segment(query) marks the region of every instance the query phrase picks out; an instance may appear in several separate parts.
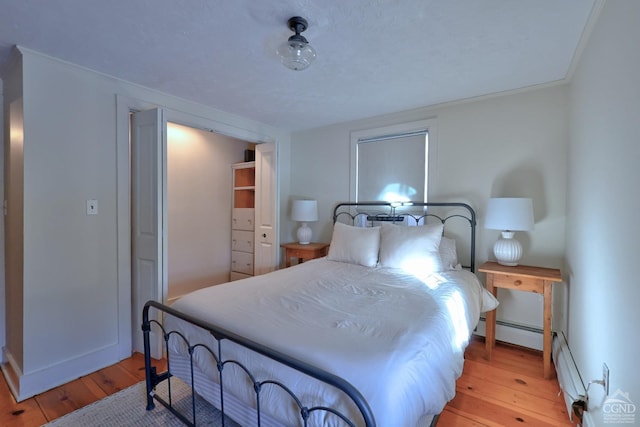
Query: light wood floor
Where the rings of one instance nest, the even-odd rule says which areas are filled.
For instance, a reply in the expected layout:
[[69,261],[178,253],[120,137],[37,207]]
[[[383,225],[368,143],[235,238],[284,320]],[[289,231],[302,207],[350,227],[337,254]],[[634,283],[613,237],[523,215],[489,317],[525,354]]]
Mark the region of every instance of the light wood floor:
[[[457,396],[447,405],[438,422],[438,427],[455,426],[570,426],[563,400],[558,394],[559,388],[556,380],[544,380],[542,374],[543,369],[541,352],[534,351],[498,343],[491,362],[484,360],[484,342],[480,339],[474,339],[466,351],[463,376],[457,381]],[[139,353],[121,362],[19,403],[15,402],[4,379],[0,375],[0,426],[13,427],[36,427],[130,386],[144,379],[144,359]]]
[[527,425],[539,427],[548,426],[571,426],[563,398],[559,394],[560,390],[554,371],[552,380],[545,380],[543,376],[543,367],[542,352],[505,344],[497,343],[491,362],[485,359],[484,340],[475,338],[465,352],[465,360],[463,374],[458,380],[456,386],[456,396],[446,406],[438,421],[438,427],[455,426],[520,426]]

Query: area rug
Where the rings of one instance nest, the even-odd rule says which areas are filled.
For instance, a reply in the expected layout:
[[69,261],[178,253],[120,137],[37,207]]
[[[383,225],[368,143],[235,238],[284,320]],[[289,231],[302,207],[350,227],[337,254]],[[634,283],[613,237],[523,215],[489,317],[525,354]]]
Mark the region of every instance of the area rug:
[[[178,427],[185,425],[160,403],[156,402],[156,408],[150,411],[146,411],[146,387],[143,381],[132,386],[57,419],[45,425],[45,427],[110,427],[133,426],[139,427],[156,426]],[[215,408],[203,399],[196,395],[196,422],[197,426],[215,427],[222,426],[222,414]],[[188,419],[192,420],[191,392],[189,387],[181,381],[174,378],[171,385],[172,389],[173,403]],[[167,393],[166,381],[157,387],[156,393],[166,399]],[[227,418],[224,425],[235,427],[239,425]]]

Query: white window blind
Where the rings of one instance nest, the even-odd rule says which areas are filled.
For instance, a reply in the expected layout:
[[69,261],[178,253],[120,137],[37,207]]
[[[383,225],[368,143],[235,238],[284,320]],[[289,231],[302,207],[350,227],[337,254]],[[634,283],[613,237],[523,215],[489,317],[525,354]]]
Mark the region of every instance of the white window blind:
[[363,201],[385,200],[390,201],[426,201],[426,196],[428,173],[428,133],[426,129],[411,132],[364,138],[360,138],[357,142],[357,201]]

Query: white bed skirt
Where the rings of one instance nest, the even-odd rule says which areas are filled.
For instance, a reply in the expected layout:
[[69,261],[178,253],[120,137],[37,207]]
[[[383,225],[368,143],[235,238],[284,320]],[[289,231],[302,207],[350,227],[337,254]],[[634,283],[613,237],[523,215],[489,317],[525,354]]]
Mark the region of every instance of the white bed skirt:
[[[257,425],[257,411],[252,407],[247,406],[243,402],[228,391],[225,391],[224,398],[224,403],[225,415],[229,417],[242,426],[248,426]],[[220,410],[220,387],[215,381],[211,381],[201,370],[194,366],[194,373],[195,391],[203,398]],[[171,372],[187,384],[191,386],[190,361],[188,355],[175,354],[171,354]],[[261,426],[268,427],[281,427],[281,423],[276,421],[263,412],[261,415]]]
[[[239,399],[226,390],[224,397],[225,415],[227,416],[242,426],[250,426],[257,425],[257,411],[252,407],[247,406]],[[194,381],[196,385],[195,389],[196,393],[213,405],[220,410],[220,389],[218,383],[212,381],[200,370],[194,366]],[[171,354],[171,370],[173,374],[187,384],[191,385],[190,361],[188,355],[177,354]],[[268,427],[282,427],[281,422],[275,420],[267,414],[263,412],[261,414],[261,426]],[[434,419],[434,415],[429,415],[425,414],[420,419],[416,427],[430,427]]]

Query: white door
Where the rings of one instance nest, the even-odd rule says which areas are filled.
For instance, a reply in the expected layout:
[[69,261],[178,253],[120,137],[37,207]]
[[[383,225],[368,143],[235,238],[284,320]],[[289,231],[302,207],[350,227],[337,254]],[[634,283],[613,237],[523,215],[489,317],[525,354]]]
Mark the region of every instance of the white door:
[[[166,253],[166,218],[164,214],[166,201],[166,123],[162,109],[154,109],[133,114],[131,128],[132,172],[132,301],[132,337],[133,351],[143,352],[142,315],[143,305],[150,300],[163,302],[166,294],[167,272]],[[161,338],[160,334],[153,334],[151,343],[152,357],[162,356]]]
[[256,166],[255,175],[256,179],[255,222],[255,236],[254,275],[260,275],[275,270],[277,263],[277,244],[276,240],[277,208],[276,200],[277,190],[276,174],[277,168],[277,159],[275,147],[275,142],[256,144]]

